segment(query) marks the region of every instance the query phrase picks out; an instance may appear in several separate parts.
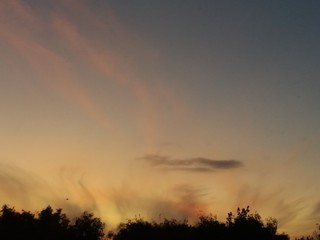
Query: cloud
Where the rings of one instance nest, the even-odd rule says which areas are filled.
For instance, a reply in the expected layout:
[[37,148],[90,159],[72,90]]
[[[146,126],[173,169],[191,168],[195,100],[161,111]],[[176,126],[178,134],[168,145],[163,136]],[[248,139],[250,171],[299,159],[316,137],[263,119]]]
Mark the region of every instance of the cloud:
[[[154,221],[162,221],[164,217],[170,219],[172,218],[180,220],[188,218],[191,221],[195,221],[203,212],[207,212],[208,208],[208,203],[204,200],[208,193],[206,190],[200,186],[194,186],[187,184],[178,184],[167,189],[166,194],[152,194],[144,195],[139,193],[134,189],[126,185],[126,191],[116,191],[113,196],[111,196],[116,207],[117,212],[120,216],[120,221],[125,221],[138,215],[144,218]],[[130,194],[126,193],[130,192]]]
[[[32,173],[24,170],[14,165],[4,164],[6,163],[0,163],[0,186],[2,198],[1,201],[6,201],[12,197],[17,200],[17,204],[22,202],[27,204],[31,203],[35,198],[44,199],[46,200],[48,197],[53,195],[53,193],[48,186],[48,185],[44,180]],[[44,193],[43,189],[48,189]]]
[[26,170],[14,165],[10,164],[0,163],[0,182],[1,196],[0,205],[9,204],[14,206],[14,207],[27,209],[32,210],[39,210],[39,207],[44,207],[49,204],[54,206],[61,207],[66,207],[61,203],[64,203],[63,198],[59,196],[59,193],[55,191],[49,183],[44,179],[30,171]]
[[69,172],[65,170],[64,175],[60,176],[62,182],[58,182],[59,188],[55,184],[27,169],[21,168],[12,164],[0,162],[0,190],[1,192],[0,207],[5,204],[16,207],[18,209],[24,209],[32,211],[37,211],[48,205],[52,206],[54,208],[62,208],[71,219],[79,215],[84,211],[91,211],[95,214],[101,215],[100,214],[95,195],[90,190],[83,172],[80,177],[78,173],[71,179],[66,176]]
[[244,165],[240,160],[218,160],[199,157],[198,158],[180,159],[173,159],[169,157],[155,154],[147,155],[141,158],[139,158],[147,162],[150,166],[162,168],[166,170],[190,171],[195,172],[209,172],[219,170],[224,170],[238,168]]
[[[109,4],[103,3],[100,9],[84,0],[58,0],[53,4],[46,2],[33,3],[20,0],[0,1],[0,24],[1,28],[0,37],[9,55],[3,54],[2,59],[9,62],[13,72],[23,73],[23,77],[16,81],[28,81],[31,88],[39,83],[44,86],[43,91],[51,91],[72,106],[78,108],[87,116],[101,127],[109,131],[120,132],[123,128],[116,119],[117,115],[113,110],[118,100],[121,104],[123,97],[114,98],[108,94],[110,88],[129,98],[134,106],[134,123],[140,128],[148,152],[156,151],[158,138],[161,134],[159,130],[162,115],[159,111],[164,107],[171,110],[172,116],[181,117],[188,109],[181,96],[177,94],[173,86],[167,84],[162,80],[168,78],[167,74],[163,71],[167,64],[160,51],[155,46],[135,32]],[[98,87],[100,92],[105,91],[105,95],[101,99],[95,92]]]
[[[1,19],[8,24],[1,25],[2,29],[0,35],[9,48],[18,55],[28,69],[26,72],[45,84],[48,88],[52,89],[68,101],[78,106],[82,109],[94,120],[103,127],[109,130],[112,124],[110,119],[101,106],[95,101],[93,97],[87,89],[86,85],[81,82],[81,79],[74,70],[77,66],[57,50],[61,46],[57,44],[60,40],[59,36],[53,32],[53,28],[47,19],[43,18],[39,12],[20,1],[10,1],[10,4],[4,4],[0,3],[0,11]],[[56,40],[54,44],[49,41],[44,41],[40,36],[46,36]],[[54,11],[49,11],[48,15],[56,16]],[[71,36],[73,32],[71,28],[67,28]],[[13,59],[17,57],[13,55],[9,57]],[[52,33],[49,36],[47,31]],[[10,15],[5,13],[10,11]]]
[[310,220],[311,218],[314,222],[315,220],[319,221],[320,217],[320,202],[319,200],[316,204],[315,203],[311,213],[310,214]]

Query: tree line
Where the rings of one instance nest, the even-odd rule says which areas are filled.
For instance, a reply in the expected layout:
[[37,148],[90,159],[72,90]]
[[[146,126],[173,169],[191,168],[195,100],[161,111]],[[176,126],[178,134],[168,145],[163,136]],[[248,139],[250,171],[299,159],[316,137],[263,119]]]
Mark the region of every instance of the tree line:
[[92,213],[84,212],[71,223],[66,214],[62,213],[62,209],[53,210],[51,206],[49,206],[42,210],[36,215],[28,211],[23,210],[20,212],[16,211],[13,207],[9,207],[8,205],[4,205],[1,210],[0,221],[0,240],[20,240],[24,239],[33,240],[100,240],[104,235],[104,224],[100,219],[95,217]]
[[126,223],[120,225],[118,231],[113,237],[114,240],[129,240],[148,239],[161,240],[165,239],[202,240],[232,240],[236,239],[251,240],[288,240],[289,238],[287,234],[277,234],[277,227],[278,223],[276,219],[270,218],[264,223],[259,214],[255,213],[251,214],[248,206],[247,208],[237,209],[237,213],[235,216],[231,211],[228,215],[225,222],[220,222],[216,217],[211,215],[205,216],[200,216],[197,222],[193,225],[189,224],[187,220],[179,221],[175,219],[165,219],[159,223],[146,221],[140,218],[130,220]]
[[[281,234],[277,233],[278,224],[277,220],[273,218],[269,218],[264,221],[258,213],[250,213],[249,207],[240,209],[238,208],[236,214],[228,213],[225,222],[221,222],[215,216],[209,215],[200,216],[197,222],[190,225],[187,219],[182,220],[170,219],[164,218],[162,222],[147,221],[142,218],[136,218],[120,224],[116,230],[105,233],[105,224],[91,213],[85,212],[71,221],[60,209],[53,210],[52,207],[48,206],[36,214],[23,210],[19,212],[5,204],[0,211],[0,240],[20,240],[24,239],[37,240],[100,240],[104,239],[123,240],[237,240],[289,240],[289,236],[284,233]],[[320,235],[302,237],[295,240],[320,240]]]

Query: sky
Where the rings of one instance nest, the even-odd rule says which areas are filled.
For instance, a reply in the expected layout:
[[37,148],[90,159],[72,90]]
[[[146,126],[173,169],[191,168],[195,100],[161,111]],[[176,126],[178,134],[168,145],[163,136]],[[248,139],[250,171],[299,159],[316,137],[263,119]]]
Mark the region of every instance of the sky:
[[113,0],[60,0],[52,1],[30,0],[1,0],[0,8],[0,204],[6,203],[19,209],[38,210],[50,205],[74,216],[85,210],[91,211],[105,222],[109,230],[130,218],[141,216],[147,219],[158,220],[164,218],[188,218],[192,221],[202,214],[212,213],[224,222],[228,212],[249,205],[252,211],[257,211],[264,218],[273,217],[279,220],[279,230],[292,236],[312,233],[320,219],[320,188],[319,184],[320,154],[320,67],[320,2],[315,0],[303,1],[199,0],[160,0],[117,1]]

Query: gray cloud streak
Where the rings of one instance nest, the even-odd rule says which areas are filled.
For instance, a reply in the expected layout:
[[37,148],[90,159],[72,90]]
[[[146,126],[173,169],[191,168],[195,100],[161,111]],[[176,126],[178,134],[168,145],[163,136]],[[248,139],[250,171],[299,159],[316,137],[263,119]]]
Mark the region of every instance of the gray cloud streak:
[[172,159],[168,157],[154,154],[155,155],[147,155],[141,158],[141,159],[145,161],[150,165],[156,167],[160,167],[165,170],[191,171],[194,172],[209,172],[217,170],[224,170],[238,168],[244,165],[240,160],[218,160],[199,157],[198,158],[182,159]]

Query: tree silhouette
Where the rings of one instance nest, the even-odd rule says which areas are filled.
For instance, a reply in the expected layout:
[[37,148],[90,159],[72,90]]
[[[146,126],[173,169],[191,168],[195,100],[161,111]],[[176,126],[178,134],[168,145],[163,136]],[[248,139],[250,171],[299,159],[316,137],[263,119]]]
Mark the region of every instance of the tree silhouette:
[[260,215],[258,213],[250,214],[249,205],[247,208],[237,209],[237,216],[235,217],[229,214],[228,217],[232,222],[232,224],[229,224],[229,233],[232,238],[237,237],[241,239],[246,239],[250,240],[259,239],[277,239],[281,236],[276,236],[277,222],[268,221],[268,224],[264,225]]
[[103,231],[104,225],[99,218],[94,217],[92,213],[84,212],[80,217],[76,218],[74,224],[70,224],[70,221],[61,209],[54,210],[49,206],[39,212],[36,217],[32,213],[22,210],[21,212],[17,212],[14,208],[4,205],[0,212],[0,240],[20,240],[24,239],[41,240],[97,240],[101,239],[104,235]]
[[[197,222],[192,225],[188,223],[187,219],[182,220],[170,219],[165,218],[160,222],[150,222],[140,218],[136,218],[120,224],[116,232],[109,232],[107,237],[114,240],[162,240],[166,239],[173,240],[234,240],[238,239],[251,240],[287,240],[290,238],[285,234],[277,234],[277,228],[278,224],[277,220],[273,218],[268,218],[265,223],[257,212],[251,214],[249,206],[243,209],[238,208],[235,215],[231,212],[228,213],[225,222],[220,222],[215,216],[209,215],[200,216]],[[104,236],[104,223],[98,218],[91,213],[85,212],[71,222],[61,209],[55,210],[48,206],[36,214],[23,210],[19,212],[5,204],[0,211],[0,240],[20,240],[24,239],[41,240],[101,240]],[[297,238],[295,240],[320,240],[319,226],[312,236]]]
[[150,223],[146,221],[141,218],[137,218],[133,220],[128,220],[127,223],[121,223],[118,228],[118,233],[113,236],[113,239],[116,240],[128,239],[132,240],[145,239],[152,239],[154,234],[154,227],[153,223]]
[[113,240],[144,240],[151,239],[156,240],[171,239],[192,240],[190,239],[207,240],[212,240],[216,239],[221,240],[233,240],[237,239],[254,240],[287,240],[289,239],[288,235],[282,234],[277,234],[277,222],[275,219],[269,218],[266,224],[262,221],[261,217],[258,213],[250,214],[250,210],[248,206],[247,208],[237,209],[237,216],[233,215],[232,212],[228,213],[227,219],[226,223],[219,222],[216,217],[212,217],[212,215],[199,217],[199,221],[194,225],[189,225],[187,220],[179,221],[172,219],[171,220],[165,219],[159,223],[153,222],[151,223],[141,219],[130,220],[126,223],[121,223],[117,233],[113,235]]
[[205,240],[214,239],[224,239],[224,237],[226,237],[225,231],[226,227],[226,224],[218,221],[216,216],[209,215],[207,216],[200,216],[197,224],[196,225],[196,233],[200,238]]
[[[19,217],[14,208],[10,208],[8,205],[4,205],[1,210],[0,227],[0,239],[8,239],[11,235],[14,236],[17,230],[18,229],[19,229],[21,225],[19,223]],[[14,238],[12,239],[16,239],[18,238]]]
[[94,240],[101,239],[104,235],[104,229],[105,225],[101,221],[99,218],[94,217],[92,213],[84,212],[81,216],[76,219],[75,224],[71,227],[73,235],[75,240]]
[[320,226],[317,222],[316,226],[317,224],[317,229],[314,231],[312,235],[300,237],[301,238],[295,238],[295,240],[320,240]]
[[173,219],[165,219],[160,223],[153,222],[151,223],[140,218],[137,218],[133,220],[128,220],[128,222],[120,224],[118,233],[114,235],[113,239],[116,240],[130,239],[131,240],[152,239],[156,240],[165,239],[195,239],[192,231],[193,229],[186,220],[180,221]]
[[69,230],[69,220],[66,216],[66,215],[62,213],[62,209],[58,209],[54,212],[50,205],[44,209],[38,214],[38,225],[39,229],[38,233],[40,234],[39,238],[51,240],[60,239],[62,240],[67,239],[70,237]]

